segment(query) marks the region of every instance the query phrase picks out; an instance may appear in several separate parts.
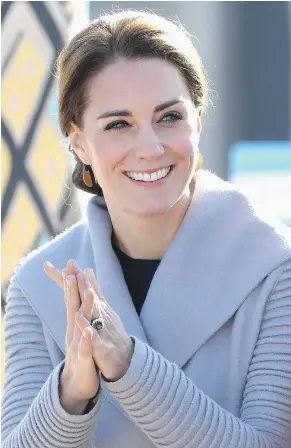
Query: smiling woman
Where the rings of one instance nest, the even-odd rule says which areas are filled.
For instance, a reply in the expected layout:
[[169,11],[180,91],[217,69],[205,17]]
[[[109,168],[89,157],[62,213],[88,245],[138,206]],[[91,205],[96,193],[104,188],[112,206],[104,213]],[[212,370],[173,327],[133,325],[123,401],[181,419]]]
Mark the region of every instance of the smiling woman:
[[[119,137],[102,135],[101,130],[124,130],[129,127],[142,131],[145,126],[153,121],[162,129],[178,126],[181,119],[183,128],[191,121],[191,130],[195,129],[195,117],[191,117],[191,112],[201,116],[205,110],[208,102],[208,93],[207,82],[200,57],[191,42],[190,37],[185,30],[162,18],[151,14],[131,12],[124,12],[116,15],[106,16],[91,23],[87,29],[80,32],[61,53],[58,66],[60,77],[60,123],[63,134],[67,136],[72,133],[72,123],[76,124],[79,131],[83,130],[87,138],[90,125],[104,142],[100,141],[101,146]],[[77,163],[73,177],[75,185],[87,191],[87,187],[83,181],[83,165],[78,152],[74,151],[77,158]],[[93,165],[94,185],[89,192],[103,194],[98,185],[104,188],[100,164]],[[150,160],[142,166],[129,168],[142,171],[156,167]],[[141,104],[138,100],[142,93],[148,104]],[[154,136],[154,144],[161,143],[158,136]],[[123,137],[118,146],[125,146]],[[148,139],[152,135],[145,129]],[[187,117],[185,108],[188,99]],[[87,120],[83,115],[87,109]],[[180,110],[175,112],[175,105]],[[127,145],[128,152],[132,145]],[[130,132],[137,137],[137,133]]]
[[6,381],[3,404],[3,448],[73,447],[124,448],[291,448],[291,244],[287,232],[265,221],[250,204],[248,198],[227,182],[202,169],[202,159],[199,149],[202,117],[207,105],[207,83],[200,58],[188,34],[181,26],[149,13],[126,11],[99,18],[92,22],[68,43],[59,56],[59,119],[63,134],[68,138],[77,163],[73,175],[75,186],[94,194],[88,205],[87,217],[27,257],[11,279],[5,323],[6,359]]
[[[173,208],[182,196],[190,198],[190,190],[194,175],[198,168],[199,153],[198,142],[201,129],[201,119],[197,108],[193,102],[184,78],[179,69],[169,62],[156,58],[140,60],[129,60],[121,56],[90,78],[87,83],[87,106],[83,113],[81,126],[72,121],[68,131],[71,142],[71,147],[83,165],[91,165],[95,180],[101,186],[106,203],[111,211],[111,216],[119,216],[122,210],[140,216],[166,213],[176,213],[177,206]],[[148,175],[157,172],[172,167],[170,174],[162,181]],[[143,177],[137,182],[141,188],[136,189],[136,184],[123,174],[133,172]],[[149,193],[149,188],[157,187]]]

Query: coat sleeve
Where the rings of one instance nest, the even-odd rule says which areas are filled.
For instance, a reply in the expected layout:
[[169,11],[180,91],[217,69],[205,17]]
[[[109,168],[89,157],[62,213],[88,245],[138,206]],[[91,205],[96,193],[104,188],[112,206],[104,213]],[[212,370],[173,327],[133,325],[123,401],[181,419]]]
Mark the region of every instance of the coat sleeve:
[[249,369],[239,418],[235,417],[203,393],[175,364],[171,363],[150,347],[135,338],[135,349],[131,364],[126,374],[118,381],[111,383],[104,381],[107,387],[130,417],[148,436],[156,447],[187,448],[278,448],[291,448],[291,262],[287,263],[266,304],[262,324]]
[[41,322],[17,284],[16,275],[11,280],[8,295],[5,317],[5,374],[4,393],[2,407],[2,448],[40,448],[90,447],[93,427],[96,420],[101,403],[100,395],[94,408],[88,413],[84,415],[70,415],[61,406],[58,393],[59,377],[63,362],[53,369],[51,361],[46,345]]

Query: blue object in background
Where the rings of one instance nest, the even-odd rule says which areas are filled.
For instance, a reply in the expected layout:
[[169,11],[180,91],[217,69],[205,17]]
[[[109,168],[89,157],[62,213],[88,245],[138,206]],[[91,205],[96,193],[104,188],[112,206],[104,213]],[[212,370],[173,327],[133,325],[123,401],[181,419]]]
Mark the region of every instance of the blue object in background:
[[230,148],[228,163],[228,179],[235,184],[248,195],[256,207],[266,214],[278,219],[291,227],[291,142],[268,142],[238,142]]

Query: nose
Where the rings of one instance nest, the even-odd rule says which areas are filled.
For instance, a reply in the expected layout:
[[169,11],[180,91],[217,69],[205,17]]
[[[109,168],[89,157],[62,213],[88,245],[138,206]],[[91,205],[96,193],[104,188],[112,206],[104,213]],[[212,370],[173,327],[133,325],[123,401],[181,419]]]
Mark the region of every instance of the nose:
[[135,148],[135,153],[137,157],[144,159],[151,159],[156,158],[164,154],[165,150],[163,145],[159,138],[155,132],[152,126],[149,125],[139,129],[136,137]]

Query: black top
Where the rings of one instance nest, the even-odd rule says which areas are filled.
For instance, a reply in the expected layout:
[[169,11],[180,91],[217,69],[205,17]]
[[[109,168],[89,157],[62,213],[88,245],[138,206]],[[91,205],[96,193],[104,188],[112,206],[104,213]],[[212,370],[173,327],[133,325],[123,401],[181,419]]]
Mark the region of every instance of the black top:
[[159,267],[160,260],[156,260],[136,259],[132,258],[117,248],[112,238],[112,245],[116,255],[118,257],[123,273],[124,277],[130,293],[132,300],[137,312],[139,315],[145,300],[152,280],[157,268]]

